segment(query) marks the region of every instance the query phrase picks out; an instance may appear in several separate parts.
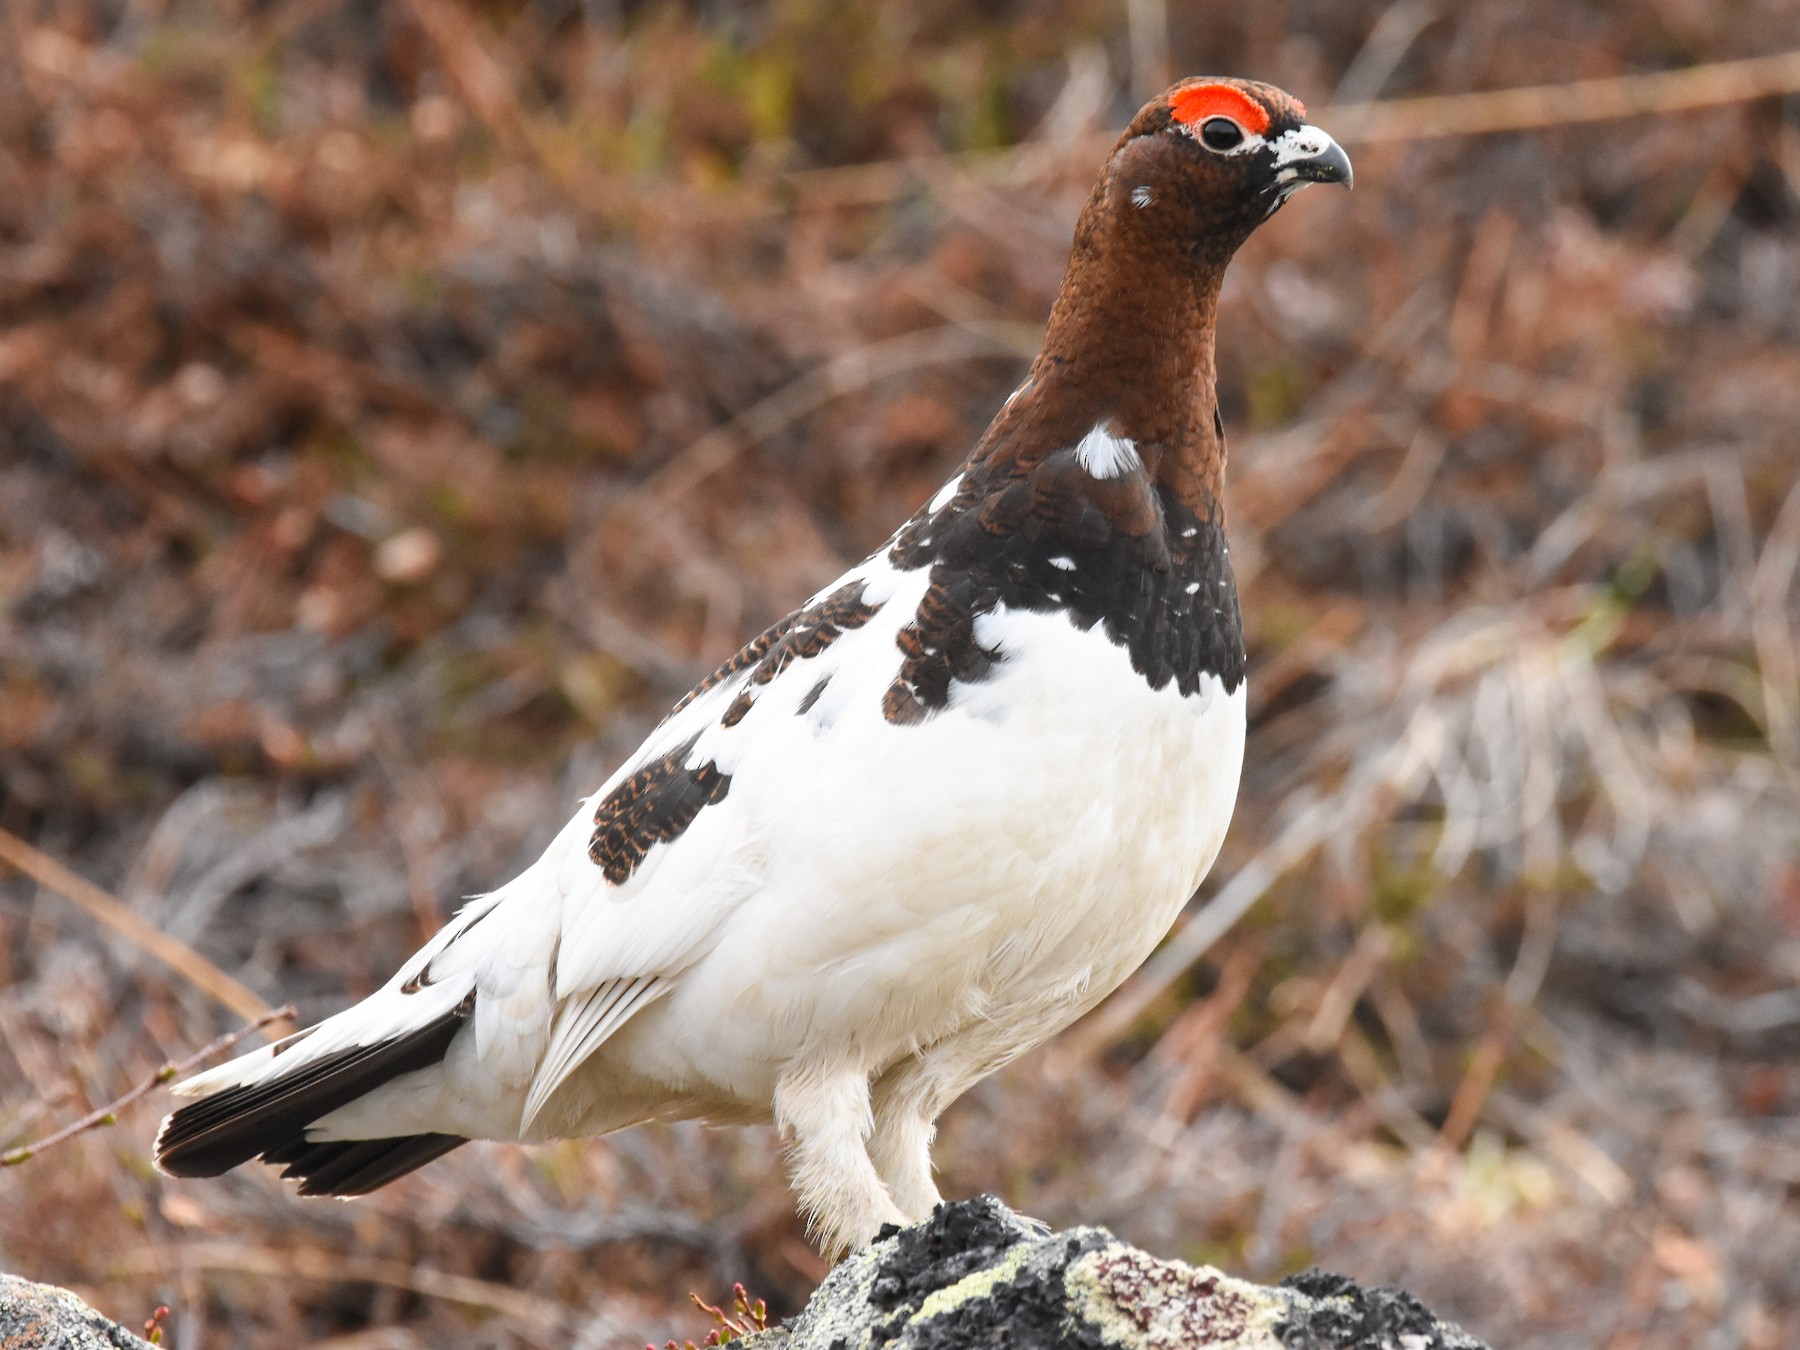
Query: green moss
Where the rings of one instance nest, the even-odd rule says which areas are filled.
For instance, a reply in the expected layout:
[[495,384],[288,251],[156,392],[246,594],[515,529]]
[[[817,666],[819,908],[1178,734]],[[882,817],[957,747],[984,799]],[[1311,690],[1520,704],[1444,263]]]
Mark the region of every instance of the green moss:
[[1318,623],[1319,611],[1310,605],[1283,602],[1277,599],[1261,604],[1252,615],[1246,616],[1252,624],[1254,640],[1265,656],[1277,654],[1314,631]]
[[436,270],[426,267],[407,268],[401,275],[400,282],[403,295],[409,305],[422,310],[434,310],[442,307],[447,293],[443,278]]
[[1411,919],[1431,906],[1442,893],[1443,879],[1428,853],[1408,861],[1397,860],[1385,851],[1374,851],[1371,861],[1370,892],[1372,908],[1380,921],[1402,929]]
[[636,673],[605,653],[597,652],[562,662],[556,672],[557,689],[575,712],[590,725],[598,729],[607,725],[621,703],[640,690],[642,681]]
[[791,137],[796,78],[792,59],[760,59],[751,61],[745,73],[743,94],[753,133],[759,142],[784,141]]
[[268,139],[281,135],[283,125],[279,67],[272,54],[267,54],[246,63],[236,72],[237,93],[247,107],[258,133]]
[[1262,369],[1252,378],[1248,387],[1249,416],[1252,426],[1260,431],[1270,429],[1290,422],[1302,405],[1306,392],[1302,371],[1296,362],[1288,360],[1271,363]]
[[1595,660],[1610,647],[1624,627],[1625,620],[1638,600],[1661,572],[1661,564],[1651,546],[1646,544],[1614,570],[1605,586],[1595,588],[1581,620],[1564,637],[1561,644],[1565,654],[1589,660]]

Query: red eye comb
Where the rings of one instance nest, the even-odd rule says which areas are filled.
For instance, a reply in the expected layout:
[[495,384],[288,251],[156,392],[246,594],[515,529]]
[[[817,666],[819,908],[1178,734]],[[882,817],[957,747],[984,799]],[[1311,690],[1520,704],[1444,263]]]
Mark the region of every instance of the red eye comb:
[[1262,105],[1237,88],[1221,84],[1203,84],[1178,91],[1171,99],[1171,111],[1175,120],[1185,125],[1196,125],[1211,117],[1222,116],[1236,121],[1249,133],[1262,135],[1271,123],[1269,115]]

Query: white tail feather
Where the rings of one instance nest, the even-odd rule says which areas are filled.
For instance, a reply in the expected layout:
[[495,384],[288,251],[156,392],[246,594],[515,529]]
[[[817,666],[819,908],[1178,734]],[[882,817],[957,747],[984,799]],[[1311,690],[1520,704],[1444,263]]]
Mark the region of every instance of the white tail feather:
[[568,1000],[561,1005],[546,1049],[525,1104],[520,1135],[527,1135],[535,1118],[570,1075],[636,1012],[669,990],[671,982],[651,975],[611,981],[583,995]]

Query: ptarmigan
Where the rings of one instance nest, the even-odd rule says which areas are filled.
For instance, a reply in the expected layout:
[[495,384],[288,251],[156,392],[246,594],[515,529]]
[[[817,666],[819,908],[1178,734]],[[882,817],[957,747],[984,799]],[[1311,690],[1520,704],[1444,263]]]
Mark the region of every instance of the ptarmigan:
[[474,1139],[534,1141],[602,1134],[641,1122],[698,1118],[728,1124],[774,1120],[787,1144],[795,1192],[827,1253],[867,1244],[883,1223],[920,1220],[938,1200],[928,1153],[938,1115],[965,1089],[1091,1009],[1146,958],[1207,872],[1222,842],[1238,786],[1245,730],[1245,649],[1224,527],[1224,443],[1214,388],[1215,315],[1226,263],[1254,229],[1308,182],[1351,183],[1348,156],[1287,94],[1264,84],[1209,77],[1182,82],[1141,110],[1116,145],[1082,213],[1041,354],[961,468],[881,549],[764,633],[688,694],[522,875],[464,908],[378,992],[317,1026],[188,1081],[157,1142],[157,1162],[176,1176],[212,1176],[260,1155],[315,1195],[359,1195]]

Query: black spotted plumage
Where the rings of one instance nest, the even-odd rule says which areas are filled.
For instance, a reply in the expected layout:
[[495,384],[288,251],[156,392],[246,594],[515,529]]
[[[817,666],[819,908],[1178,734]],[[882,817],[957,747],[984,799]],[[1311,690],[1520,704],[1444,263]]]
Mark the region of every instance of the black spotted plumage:
[[696,685],[675,704],[669,715],[677,715],[702,695],[747,670],[754,670],[750,684],[766,684],[796,656],[815,655],[843,632],[865,624],[876,610],[861,605],[861,584],[841,587],[817,603],[795,611],[763,630]]
[[[607,795],[597,808],[588,854],[614,885],[624,885],[654,845],[678,839],[706,807],[725,800],[732,780],[710,760],[690,768],[686,765],[703,732],[697,732],[680,745],[638,771]],[[719,721],[722,728],[733,728],[749,713],[761,691],[794,662],[819,656],[846,632],[864,626],[879,610],[863,601],[864,583],[853,580],[765,630],[678,704],[677,713],[700,693],[748,670],[749,675]],[[805,705],[809,708],[822,688],[822,681]]]
[[[1122,480],[1099,484],[1063,450],[1027,470],[991,479],[969,475],[951,500],[936,511],[923,511],[900,532],[893,549],[894,563],[903,568],[931,567],[931,583],[913,620],[900,631],[901,671],[884,695],[883,712],[892,723],[914,723],[948,703],[953,685],[989,679],[1006,654],[984,648],[976,638],[976,620],[999,609],[1063,613],[1082,630],[1096,630],[1128,652],[1134,669],[1156,690],[1173,683],[1183,695],[1197,693],[1203,675],[1215,676],[1229,693],[1243,681],[1246,660],[1240,610],[1223,525],[1214,513],[1204,516],[1136,469]],[[1110,513],[1096,497],[1096,488],[1113,499]]]
[[[416,993],[432,984],[431,969],[435,957],[426,962],[417,972],[401,985],[400,992],[408,995]],[[460,928],[439,951],[436,955],[441,956],[465,938],[494,911],[490,908],[477,914]]]
[[779,634],[764,645],[746,682],[720,720],[723,727],[735,726],[748,713],[763,687],[769,684],[793,662],[819,656],[844,633],[863,627],[880,609],[864,602],[865,585],[859,580],[842,585],[817,602],[802,609],[781,622]]
[[740,673],[758,664],[770,650],[786,636],[798,617],[798,611],[784,617],[754,637],[711,673],[701,680],[676,703],[669,713],[670,718],[681,712],[701,696]]
[[732,780],[710,760],[691,768],[686,764],[699,738],[699,732],[637,771],[604,797],[595,812],[595,825],[588,854],[614,886],[628,881],[653,845],[676,839],[689,827],[704,807],[725,800]]
[[796,714],[804,714],[810,711],[817,703],[830,683],[829,676],[818,680],[801,700],[796,708]]

